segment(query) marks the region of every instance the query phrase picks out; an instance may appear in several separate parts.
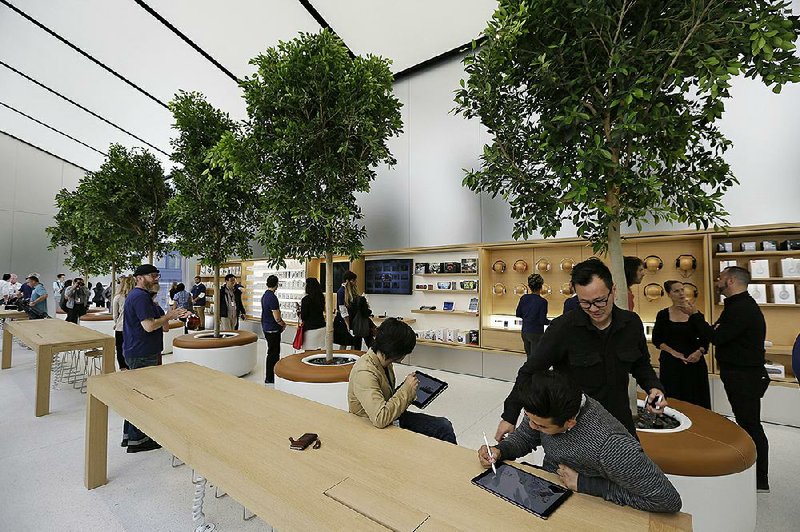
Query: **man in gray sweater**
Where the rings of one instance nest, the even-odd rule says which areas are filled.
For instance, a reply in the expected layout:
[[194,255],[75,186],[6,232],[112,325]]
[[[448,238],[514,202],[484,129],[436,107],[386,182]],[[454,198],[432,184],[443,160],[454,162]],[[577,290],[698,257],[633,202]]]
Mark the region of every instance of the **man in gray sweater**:
[[657,465],[645,454],[639,443],[622,424],[604,409],[598,402],[582,393],[566,376],[552,370],[533,373],[530,379],[518,384],[519,394],[526,416],[517,429],[496,446],[481,446],[477,454],[482,466],[490,468],[489,451],[492,456],[492,462],[502,460],[510,461],[527,454],[542,444],[545,452],[543,469],[559,475],[566,486],[574,491],[600,497],[617,504],[651,512],[678,512],[682,505],[680,495]]

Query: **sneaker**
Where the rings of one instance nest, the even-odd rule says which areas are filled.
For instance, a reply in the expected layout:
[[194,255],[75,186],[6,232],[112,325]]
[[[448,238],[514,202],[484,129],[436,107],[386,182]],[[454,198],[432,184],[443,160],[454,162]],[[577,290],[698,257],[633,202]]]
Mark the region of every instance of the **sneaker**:
[[763,485],[757,487],[757,493],[770,493],[770,489],[769,485]]
[[127,453],[134,453],[143,452],[162,448],[160,444],[153,440],[148,440],[138,445],[129,445],[127,448]]
[[128,441],[127,439],[123,439],[120,445],[122,447],[127,447],[128,445]]
[[264,381],[265,385],[274,385],[274,380],[270,380],[268,379]]

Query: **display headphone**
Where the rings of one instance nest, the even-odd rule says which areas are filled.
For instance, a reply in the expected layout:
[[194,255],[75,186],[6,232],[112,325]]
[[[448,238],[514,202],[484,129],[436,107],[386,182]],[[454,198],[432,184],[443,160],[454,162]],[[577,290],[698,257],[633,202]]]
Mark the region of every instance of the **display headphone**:
[[699,294],[699,290],[698,290],[697,286],[691,283],[683,283],[684,285],[684,292],[688,286],[689,287],[692,293],[692,297],[697,298]]
[[507,290],[504,284],[502,283],[497,283],[493,285],[492,289],[492,293],[495,295],[502,295],[506,294]]
[[551,269],[551,264],[547,258],[540,258],[536,264],[536,268],[540,274],[548,273]]
[[525,286],[521,284],[517,284],[513,289],[513,293],[516,295],[524,295],[528,293],[528,288]]
[[643,291],[645,296],[648,301],[653,302],[664,296],[664,290],[661,285],[654,283],[650,283],[644,287]]
[[522,273],[526,272],[528,268],[528,263],[524,260],[520,259],[516,261],[515,262],[512,267],[513,270],[518,273]]
[[[677,268],[685,278],[691,275],[691,271],[696,270],[697,266],[697,258],[690,254],[681,254],[676,258],[675,263],[676,268]],[[691,258],[691,268],[682,267],[681,264],[683,259]]]
[[497,260],[493,263],[492,268],[492,270],[497,273],[504,273],[506,270],[506,263],[502,260]]
[[643,261],[646,271],[650,273],[655,273],[663,268],[663,260],[659,257],[655,255],[648,255]]

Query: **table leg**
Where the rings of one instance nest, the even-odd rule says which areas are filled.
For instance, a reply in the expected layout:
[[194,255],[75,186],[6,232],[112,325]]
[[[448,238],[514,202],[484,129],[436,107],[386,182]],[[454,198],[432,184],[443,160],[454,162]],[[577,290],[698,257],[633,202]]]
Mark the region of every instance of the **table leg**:
[[2,350],[2,362],[0,365],[0,369],[8,369],[11,367],[12,353],[12,340],[13,336],[7,329],[8,323],[6,323],[6,326],[3,331]]
[[40,417],[49,414],[50,387],[52,364],[52,349],[45,345],[38,348],[37,353],[36,384],[36,398],[35,413],[36,417]]
[[102,373],[106,374],[116,372],[115,363],[116,358],[115,353],[116,345],[114,337],[104,341],[102,348],[103,352],[102,359]]
[[86,429],[85,438],[85,470],[84,479],[85,487],[90,490],[107,483],[108,416],[108,406],[92,395],[92,383],[90,379],[87,395]]

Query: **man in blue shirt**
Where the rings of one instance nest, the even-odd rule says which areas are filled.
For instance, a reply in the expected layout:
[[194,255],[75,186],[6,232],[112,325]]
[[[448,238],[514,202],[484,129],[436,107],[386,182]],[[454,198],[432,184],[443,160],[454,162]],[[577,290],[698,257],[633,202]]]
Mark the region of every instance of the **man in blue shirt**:
[[[125,299],[123,329],[123,355],[130,370],[157,365],[159,356],[163,349],[163,332],[169,331],[169,320],[182,317],[186,314],[186,310],[181,308],[171,310],[165,314],[159,305],[153,301],[153,294],[158,293],[160,275],[159,270],[151,264],[142,264],[134,272],[136,286]],[[157,449],[161,446],[129,422],[125,421],[122,446],[127,446],[127,453],[133,453]]]
[[286,323],[282,320],[279,302],[275,293],[278,287],[279,281],[278,277],[274,275],[269,275],[266,282],[267,287],[261,299],[261,309],[262,307],[261,320],[262,328],[267,344],[266,371],[265,384],[274,384],[274,367],[280,358],[280,341],[282,332],[286,327]]
[[197,276],[194,279],[194,284],[190,292],[193,300],[193,308],[194,312],[200,319],[200,328],[201,330],[205,328],[205,316],[206,294],[206,286],[201,281],[201,277]]
[[544,281],[542,275],[534,273],[528,277],[528,286],[531,292],[521,297],[516,310],[516,317],[522,318],[522,329],[521,333],[524,347],[528,360],[533,356],[544,332],[544,326],[550,322],[547,317],[548,307],[548,302],[540,294]]
[[30,307],[41,313],[41,317],[43,318],[47,316],[47,301],[48,294],[45,288],[39,281],[38,276],[31,274],[27,279],[26,287],[27,285],[30,289]]
[[33,286],[27,282],[32,276],[38,279],[39,275],[35,272],[31,272],[26,278],[26,283],[24,283],[20,286],[19,290],[22,294],[23,298],[26,299],[31,300],[32,290],[33,292]]

